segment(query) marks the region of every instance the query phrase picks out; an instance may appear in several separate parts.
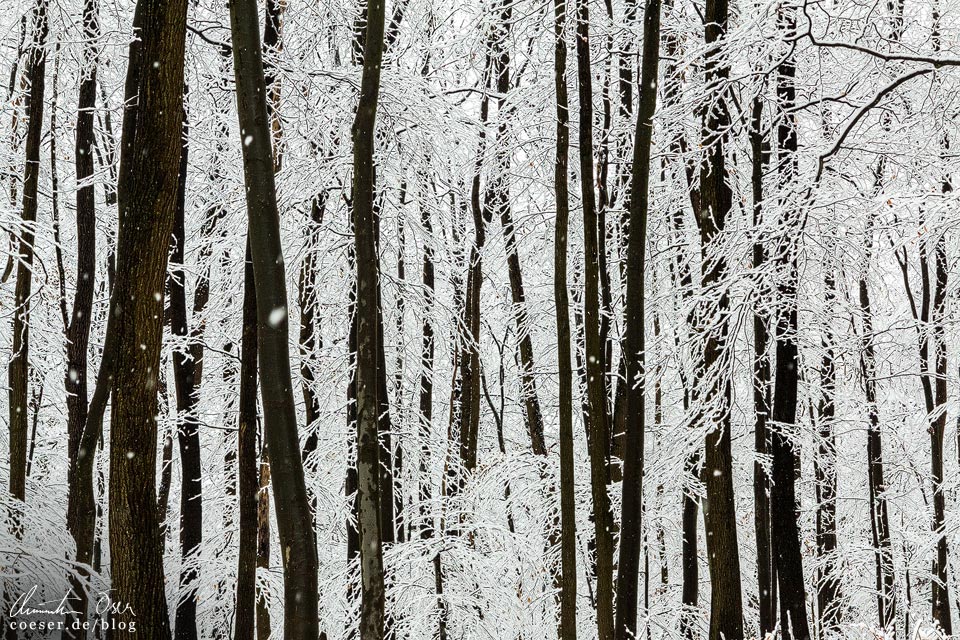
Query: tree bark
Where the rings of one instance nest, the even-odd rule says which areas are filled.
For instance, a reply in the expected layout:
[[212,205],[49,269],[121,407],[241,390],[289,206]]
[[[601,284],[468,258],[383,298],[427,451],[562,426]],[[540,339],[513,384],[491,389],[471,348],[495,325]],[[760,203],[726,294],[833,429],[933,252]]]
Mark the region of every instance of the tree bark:
[[265,442],[269,450],[274,500],[284,571],[284,637],[290,640],[314,639],[318,637],[317,556],[299,443],[288,347],[288,313],[285,272],[280,239],[271,132],[266,102],[266,89],[256,1],[236,0],[230,4],[231,28],[249,224],[249,237],[257,294],[257,320],[260,378],[264,415]]
[[[780,116],[777,128],[778,177],[784,214],[780,226],[782,236],[777,244],[776,265],[779,272],[776,341],[776,365],[771,437],[772,473],[771,510],[772,536],[779,593],[781,631],[786,640],[810,640],[806,608],[806,598],[800,541],[799,516],[795,486],[796,469],[799,464],[799,452],[793,442],[793,432],[796,424],[799,378],[797,288],[798,274],[797,263],[799,214],[786,199],[797,173],[797,125],[794,111],[796,91],[795,82],[796,68],[792,52],[779,64],[777,76],[777,93]],[[793,8],[780,8],[779,23],[786,36],[792,36],[795,29],[795,17]]]
[[[37,211],[41,137],[43,127],[46,57],[46,41],[49,30],[48,13],[48,0],[38,0],[33,12],[33,33],[26,76],[30,86],[27,109],[28,115],[20,234],[17,263],[12,348],[8,371],[9,395],[9,437],[10,459],[9,488],[11,496],[20,501],[26,501],[27,449],[29,417],[28,397],[29,375],[29,327]],[[20,522],[14,526],[20,532]]]
[[[711,583],[710,640],[740,640],[744,637],[740,570],[733,485],[731,443],[731,381],[724,362],[726,351],[731,348],[729,341],[729,293],[724,289],[711,316],[713,326],[706,329],[703,354],[703,382],[705,386],[701,393],[708,430],[705,442],[704,475],[707,496],[703,508]],[[705,11],[705,93],[711,101],[703,114],[702,146],[705,150],[701,173],[701,198],[699,214],[702,249],[702,286],[705,291],[723,283],[727,267],[720,243],[732,202],[731,188],[726,180],[725,143],[730,120],[724,88],[730,71],[723,47],[728,24],[727,0],[707,0]]]
[[[70,319],[66,334],[67,368],[65,379],[67,398],[68,464],[68,494],[67,525],[75,541],[77,553],[76,562],[88,566],[92,561],[93,530],[77,515],[79,482],[75,476],[77,459],[88,408],[87,361],[96,274],[96,227],[95,194],[92,182],[94,171],[93,149],[95,142],[94,119],[100,35],[98,0],[85,0],[83,11],[83,33],[84,37],[83,72],[79,87],[76,132],[75,159],[77,181],[76,210],[77,244],[77,282]],[[67,638],[77,639],[81,637],[71,627],[79,619],[80,627],[87,618],[87,596],[80,581],[74,579],[70,584],[75,597],[71,599],[71,609],[80,613],[76,616],[68,615],[66,619]]]
[[878,620],[880,629],[893,629],[896,619],[895,578],[890,537],[890,529],[884,478],[882,440],[876,390],[876,365],[871,300],[866,279],[872,250],[873,221],[872,214],[868,219],[864,235],[865,245],[864,261],[858,284],[859,302],[863,328],[861,337],[860,366],[863,379],[868,415],[867,446],[869,499],[872,539],[875,553]]
[[379,377],[385,373],[380,366],[377,341],[382,335],[382,319],[379,304],[379,276],[377,246],[377,227],[374,208],[375,182],[374,154],[376,118],[380,87],[380,76],[384,39],[384,0],[369,0],[366,12],[367,16],[363,54],[363,65],[359,101],[353,126],[353,207],[357,284],[357,459],[359,502],[360,556],[362,595],[360,622],[360,637],[364,640],[382,640],[384,636],[384,611],[385,605],[382,544],[383,538],[380,519],[380,496],[379,393],[381,387]]
[[[770,505],[771,479],[763,463],[758,458],[754,463],[753,484],[755,508],[754,521],[757,550],[758,607],[760,637],[773,632],[776,626],[776,575],[772,552]],[[754,314],[753,323],[754,350],[753,363],[753,388],[755,451],[758,457],[769,455],[770,430],[768,424],[771,407],[771,373],[770,369],[768,317],[758,309]],[[758,299],[763,301],[768,291],[763,284],[761,271],[767,260],[766,251],[760,239],[763,204],[763,177],[769,157],[769,146],[762,131],[763,99],[759,96],[754,99],[752,107],[750,136],[752,166],[753,222],[755,238],[753,246],[753,267],[758,277]]]
[[660,35],[660,0],[647,0],[645,4],[643,46],[638,107],[632,167],[626,272],[626,294],[624,318],[625,338],[624,345],[626,406],[623,487],[620,550],[616,591],[617,592],[615,640],[628,640],[637,636],[637,611],[640,550],[643,545],[642,529],[645,416],[645,334],[644,330],[646,245],[647,218],[649,207],[649,180],[653,125],[659,81]]
[[559,401],[560,494],[561,546],[560,640],[576,640],[577,633],[576,622],[577,607],[576,522],[573,420],[573,382],[567,270],[569,204],[568,172],[569,168],[569,112],[568,107],[566,27],[567,21],[567,0],[554,0],[554,36],[555,40],[554,71],[557,122],[554,179],[556,206],[554,261],[554,296],[556,305]]
[[[196,606],[196,583],[199,577],[196,555],[202,541],[201,461],[200,453],[199,420],[196,411],[198,388],[196,377],[196,362],[188,351],[190,345],[186,345],[172,353],[177,410],[178,440],[181,463],[181,492],[180,535],[182,568],[180,578],[180,591],[176,609],[175,640],[197,640]],[[188,161],[188,121],[185,109],[176,211],[171,239],[171,256],[172,269],[168,274],[168,290],[170,297],[170,317],[172,334],[187,342],[190,337],[187,314],[185,274],[183,268],[185,249],[185,196]]]
[[110,543],[113,596],[131,607],[113,618],[117,624],[135,624],[147,638],[170,638],[164,586],[162,547],[156,509],[157,385],[163,322],[163,284],[167,268],[169,243],[176,213],[183,113],[184,46],[187,2],[180,0],[138,0],[133,29],[139,37],[130,44],[118,187],[120,222],[116,255],[116,278],[112,293],[101,373],[106,368],[112,397],[110,457]]
[[252,260],[248,243],[245,257],[242,332],[240,351],[239,399],[237,469],[239,496],[239,540],[238,567],[235,600],[235,631],[234,640],[253,640],[257,621],[255,615],[258,605],[256,593],[257,550],[258,528],[258,484],[256,443],[257,437],[257,348],[256,295]]
[[593,139],[592,73],[589,34],[590,28],[588,0],[577,0],[576,40],[579,116],[579,155],[584,232],[584,324],[586,382],[589,413],[589,447],[595,532],[597,590],[596,615],[599,640],[611,640],[614,634],[613,605],[613,561],[612,518],[607,490],[609,479],[609,437],[607,419],[607,395],[603,364],[603,345],[600,341],[599,248],[598,233],[600,233],[594,187]]
[[840,632],[841,612],[840,596],[841,578],[840,569],[837,565],[837,523],[836,518],[837,502],[837,457],[835,427],[836,401],[836,371],[834,346],[836,342],[832,320],[834,316],[831,310],[836,303],[835,249],[832,242],[828,242],[824,282],[825,306],[828,316],[822,341],[823,351],[820,372],[820,395],[817,431],[819,440],[815,465],[817,510],[816,519],[817,554],[819,562],[816,581],[819,627],[820,638]]

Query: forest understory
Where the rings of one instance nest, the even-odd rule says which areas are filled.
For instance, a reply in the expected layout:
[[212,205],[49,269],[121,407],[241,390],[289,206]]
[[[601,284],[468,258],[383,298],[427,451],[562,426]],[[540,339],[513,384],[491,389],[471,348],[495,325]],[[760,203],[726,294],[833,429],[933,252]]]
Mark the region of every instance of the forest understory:
[[310,640],[944,640],[960,622],[960,370],[958,312],[960,202],[952,187],[960,165],[960,3],[952,0],[24,0],[0,0],[0,354],[8,365],[0,376],[0,631],[4,639]]

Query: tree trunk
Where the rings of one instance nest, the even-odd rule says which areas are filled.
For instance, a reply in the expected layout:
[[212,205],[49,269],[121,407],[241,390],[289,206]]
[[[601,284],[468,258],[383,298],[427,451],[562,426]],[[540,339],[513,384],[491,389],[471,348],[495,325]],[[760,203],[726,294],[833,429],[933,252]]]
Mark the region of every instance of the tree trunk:
[[[129,609],[113,617],[115,624],[137,625],[139,632],[149,638],[170,638],[170,632],[164,588],[162,546],[156,508],[157,386],[163,323],[163,284],[167,269],[169,244],[177,207],[178,178],[182,143],[184,46],[187,2],[179,0],[138,0],[133,29],[141,36],[130,45],[118,186],[118,203],[121,214],[116,255],[116,278],[112,293],[102,367],[109,372],[104,382],[109,384],[112,394],[110,461],[110,545],[113,595],[115,600],[129,604]],[[162,72],[158,72],[157,60],[163,60]]]
[[[175,634],[176,640],[197,640],[196,614],[196,583],[199,577],[196,555],[202,541],[201,461],[198,416],[196,412],[198,389],[196,378],[196,362],[188,351],[181,349],[172,353],[177,410],[178,440],[181,463],[181,492],[180,535],[182,567],[180,578],[180,591],[177,604]],[[187,315],[185,274],[183,268],[185,249],[185,205],[186,175],[188,164],[188,123],[185,110],[184,117],[177,203],[171,245],[172,270],[168,274],[171,332],[185,342],[190,338]]]
[[819,627],[819,637],[823,638],[840,632],[841,612],[840,597],[841,575],[837,562],[837,523],[836,519],[837,497],[837,457],[835,427],[836,401],[836,375],[834,347],[836,340],[833,329],[833,308],[836,303],[836,281],[833,242],[828,242],[824,281],[825,295],[825,308],[828,315],[822,342],[823,350],[820,373],[820,395],[817,430],[819,441],[815,465],[817,510],[816,521],[817,554],[819,562],[816,581]]
[[257,350],[256,295],[252,262],[248,243],[245,257],[242,337],[240,350],[239,399],[237,466],[239,497],[239,544],[237,580],[236,584],[235,629],[234,640],[254,640],[254,632],[256,625],[255,613],[258,606],[256,591],[258,520],[257,430]]
[[374,156],[376,117],[379,96],[384,34],[384,0],[371,0],[367,4],[363,64],[359,101],[353,126],[353,206],[357,283],[357,459],[359,502],[360,555],[362,596],[360,623],[360,637],[364,640],[382,640],[384,636],[384,610],[385,606],[382,541],[383,537],[379,517],[381,500],[379,470],[381,461],[379,440],[380,378],[385,373],[380,366],[377,341],[382,335],[382,317],[378,302],[379,278],[377,247],[377,227],[374,208],[375,178]]
[[653,125],[659,81],[660,33],[660,0],[647,0],[645,4],[643,46],[637,119],[632,166],[626,273],[626,294],[624,319],[625,337],[624,345],[626,410],[621,530],[618,568],[615,636],[617,640],[628,640],[637,636],[637,614],[640,549],[644,545],[642,537],[643,481],[645,424],[645,334],[644,330],[646,245],[647,218],[649,207],[649,180]]
[[[786,640],[809,640],[810,635],[806,611],[806,601],[800,541],[799,518],[795,488],[795,470],[799,464],[799,452],[793,443],[798,401],[799,363],[797,339],[798,319],[797,279],[797,242],[799,214],[786,199],[797,173],[797,134],[795,113],[795,62],[792,53],[779,64],[777,78],[777,93],[780,116],[777,128],[778,177],[783,205],[786,210],[780,225],[783,234],[777,245],[778,292],[776,343],[776,368],[772,419],[775,424],[771,434],[772,475],[771,508],[772,537],[779,593],[781,630]],[[782,7],[779,19],[781,29],[789,36],[795,31],[795,16],[792,9]]]
[[[706,384],[700,395],[706,412],[703,417],[709,426],[705,443],[704,476],[706,487],[704,514],[711,583],[710,640],[743,640],[742,598],[732,471],[731,436],[731,380],[723,362],[725,351],[731,348],[729,341],[729,294],[725,289],[720,295],[716,309],[710,315],[714,325],[705,332],[703,357],[703,380]],[[708,48],[705,57],[705,93],[712,100],[703,117],[703,137],[704,159],[701,168],[701,207],[699,211],[702,251],[702,285],[704,290],[723,285],[727,267],[723,254],[718,248],[732,204],[732,192],[726,181],[725,156],[726,133],[730,125],[724,86],[729,76],[729,67],[722,49],[728,22],[727,0],[707,0],[705,11],[705,40]]]
[[510,148],[508,144],[508,122],[510,114],[506,98],[510,88],[510,71],[509,30],[512,19],[512,3],[508,0],[501,3],[499,9],[499,19],[492,30],[491,43],[493,66],[492,71],[498,96],[498,129],[494,152],[494,167],[488,181],[485,203],[491,214],[499,213],[504,239],[512,300],[512,308],[517,329],[520,371],[520,387],[526,424],[534,454],[540,456],[546,455],[543,420],[534,374],[534,354],[529,328],[529,320],[510,202],[510,189],[508,179],[510,172]]
[[573,382],[567,270],[569,203],[568,173],[569,169],[569,112],[568,108],[566,27],[567,21],[567,0],[554,0],[554,36],[555,40],[554,71],[557,125],[554,182],[557,211],[555,220],[554,289],[557,323],[559,407],[560,488],[561,548],[560,640],[576,640],[577,595],[575,473],[573,423]]
[[[754,521],[757,549],[757,565],[759,629],[761,638],[772,632],[776,626],[776,576],[772,553],[770,506],[771,480],[764,465],[758,458],[754,463],[753,484],[755,508]],[[755,451],[758,456],[768,456],[770,435],[768,423],[771,407],[771,374],[770,370],[768,318],[758,309],[753,318],[754,351],[753,364],[753,387]],[[758,96],[753,101],[750,135],[752,166],[753,222],[755,238],[753,246],[753,268],[758,275],[759,299],[764,299],[766,292],[760,272],[767,260],[766,250],[760,240],[763,203],[763,176],[769,156],[769,147],[762,132],[762,99]]]
[[[25,502],[28,433],[29,331],[38,194],[41,137],[43,127],[46,57],[46,41],[49,30],[48,13],[48,0],[38,0],[33,12],[33,34],[28,63],[27,78],[30,86],[27,105],[28,116],[20,236],[17,263],[12,348],[8,371],[9,395],[9,436],[10,458],[9,488],[11,496]],[[17,522],[15,526],[19,536],[21,523]]]
[[[100,32],[99,21],[99,5],[97,0],[85,0],[83,12],[84,66],[79,88],[76,133],[75,159],[78,188],[76,199],[77,255],[77,282],[70,319],[66,334],[67,370],[65,378],[68,420],[68,502],[67,525],[75,541],[77,551],[76,562],[88,566],[92,561],[93,529],[86,526],[76,511],[78,506],[78,481],[74,474],[88,407],[87,362],[96,274],[96,219],[94,186],[90,182],[94,174],[94,112],[96,105],[96,90]],[[71,609],[80,613],[76,616],[68,615],[66,619],[67,638],[78,639],[82,636],[71,628],[78,619],[81,626],[87,619],[87,597],[80,580],[73,580],[70,585],[75,597],[71,599]]]
[[872,214],[867,221],[867,227],[864,234],[865,244],[864,262],[858,285],[860,310],[863,324],[860,363],[869,418],[867,436],[869,503],[871,518],[871,528],[876,564],[876,587],[879,628],[893,630],[896,618],[895,579],[890,536],[890,529],[884,479],[882,442],[876,392],[876,360],[874,344],[872,313],[869,290],[866,279],[872,249],[873,221]]
[[607,490],[609,478],[609,437],[607,419],[607,396],[603,365],[603,348],[599,333],[600,318],[598,222],[594,187],[593,139],[592,74],[589,36],[590,20],[587,0],[577,0],[576,46],[578,75],[579,131],[579,154],[584,232],[584,319],[586,384],[589,410],[589,446],[595,534],[597,590],[596,615],[599,640],[612,640],[614,631],[613,608],[613,563],[612,518]]
[[318,635],[317,556],[299,443],[288,347],[288,313],[285,271],[279,232],[279,213],[277,208],[272,140],[266,103],[266,90],[256,2],[252,0],[237,0],[230,5],[239,122],[241,130],[251,254],[257,291],[258,345],[265,439],[269,452],[278,530],[284,568],[284,637],[290,640],[315,639]]

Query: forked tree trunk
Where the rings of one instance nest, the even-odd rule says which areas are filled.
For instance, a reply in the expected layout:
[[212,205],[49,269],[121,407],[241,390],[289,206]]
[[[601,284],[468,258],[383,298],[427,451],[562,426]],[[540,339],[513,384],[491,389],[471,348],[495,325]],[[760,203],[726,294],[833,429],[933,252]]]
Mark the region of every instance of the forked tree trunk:
[[288,347],[288,312],[285,271],[280,239],[271,132],[266,102],[266,90],[256,2],[252,0],[237,0],[230,5],[234,62],[249,225],[249,239],[257,293],[257,329],[265,440],[272,464],[270,470],[284,573],[284,637],[290,640],[314,640],[318,635],[317,556],[299,443]]
[[594,187],[592,75],[589,34],[590,20],[587,0],[577,0],[576,42],[579,114],[579,156],[584,233],[584,291],[583,295],[586,387],[589,412],[589,447],[595,533],[596,569],[596,616],[599,640],[612,640],[614,632],[613,605],[613,561],[612,518],[607,490],[609,479],[609,433],[607,415],[607,387],[604,379],[603,350],[599,332],[600,320],[600,267],[598,234],[602,232],[599,228]]

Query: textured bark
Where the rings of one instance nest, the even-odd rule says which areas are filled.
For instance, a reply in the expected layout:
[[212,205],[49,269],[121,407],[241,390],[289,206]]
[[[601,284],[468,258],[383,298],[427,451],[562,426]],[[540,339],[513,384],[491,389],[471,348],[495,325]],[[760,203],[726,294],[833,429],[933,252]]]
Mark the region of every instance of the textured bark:
[[[85,0],[83,12],[84,66],[79,88],[76,133],[75,160],[78,189],[76,199],[77,257],[76,287],[70,319],[66,334],[67,369],[66,373],[68,452],[69,460],[67,526],[75,541],[77,553],[76,562],[88,566],[92,561],[93,532],[92,522],[79,517],[79,485],[75,475],[77,459],[88,408],[87,361],[96,273],[96,219],[94,186],[91,181],[94,174],[94,117],[99,49],[99,5],[97,0]],[[81,625],[87,618],[87,596],[79,581],[73,580],[70,585],[75,597],[71,599],[71,610],[79,612],[78,616],[67,615],[65,627],[68,639],[81,637],[71,627],[77,619]]]
[[559,417],[561,552],[560,640],[576,640],[577,588],[576,552],[577,554],[573,422],[573,382],[567,270],[569,203],[569,112],[568,108],[566,27],[567,21],[567,0],[554,0],[554,36],[555,40],[554,69],[557,126],[554,183],[557,210],[555,224],[554,267],[554,295],[556,308],[559,398]]
[[310,509],[302,465],[288,347],[288,312],[285,271],[279,234],[279,214],[276,197],[274,155],[266,101],[266,90],[256,1],[238,0],[230,4],[231,25],[239,120],[241,132],[250,244],[257,294],[257,333],[265,438],[272,464],[270,470],[284,573],[284,637],[290,640],[315,639],[318,635],[317,557]]
[[[731,437],[731,380],[723,360],[729,347],[729,293],[723,289],[715,309],[709,310],[713,325],[706,330],[703,348],[703,388],[700,393],[706,413],[702,418],[709,425],[705,443],[704,474],[706,497],[703,507],[711,583],[710,640],[740,640],[744,637],[741,586],[732,472]],[[723,282],[727,266],[722,251],[718,249],[732,202],[732,192],[726,181],[725,144],[730,121],[724,87],[730,72],[726,56],[721,50],[727,29],[728,9],[727,0],[707,0],[705,11],[705,83],[710,102],[703,115],[703,134],[704,160],[701,169],[701,198],[699,216],[703,257],[702,268],[702,284],[705,291]]]
[[645,340],[644,321],[646,284],[645,280],[647,219],[649,207],[649,183],[653,126],[659,80],[658,74],[660,53],[660,0],[647,0],[645,4],[643,46],[638,107],[632,167],[626,270],[626,295],[624,317],[625,336],[623,358],[625,362],[625,434],[623,454],[623,488],[620,549],[616,590],[616,619],[615,636],[617,640],[628,640],[637,636],[637,610],[641,547],[646,547],[642,538],[642,529],[645,420]]
[[138,0],[133,29],[140,37],[131,43],[125,93],[118,192],[120,219],[116,256],[116,274],[109,312],[104,361],[115,359],[109,381],[112,394],[110,458],[110,544],[113,596],[131,607],[113,618],[117,623],[136,624],[140,634],[150,638],[170,638],[170,632],[164,588],[162,545],[156,507],[157,382],[163,323],[163,285],[167,267],[169,243],[176,212],[183,112],[184,44],[187,2],[179,0]]
[[357,472],[358,477],[361,586],[362,596],[359,634],[362,640],[381,640],[384,636],[384,611],[383,538],[380,519],[381,503],[379,470],[381,466],[379,436],[380,376],[384,375],[378,355],[378,339],[382,339],[382,318],[379,303],[379,274],[377,248],[377,228],[374,202],[375,188],[374,154],[376,118],[380,87],[380,76],[384,39],[384,0],[369,0],[366,10],[367,20],[363,53],[363,68],[359,99],[352,131],[353,139],[353,210],[357,283],[356,317],[357,321]]
[[434,533],[433,516],[430,505],[433,493],[430,468],[433,413],[435,334],[431,315],[435,304],[434,240],[431,214],[426,202],[421,202],[421,223],[425,233],[423,253],[422,282],[424,295],[422,329],[421,367],[418,416],[419,464],[420,539],[430,539]]
[[[797,245],[798,215],[783,195],[784,218],[779,224],[783,233],[777,244],[775,262],[779,273],[776,327],[776,365],[771,437],[772,473],[771,509],[772,537],[779,593],[781,631],[786,640],[809,640],[810,634],[806,609],[806,599],[800,542],[799,517],[795,487],[796,469],[799,465],[799,452],[792,440],[796,423],[798,400],[799,364],[797,338],[798,320],[797,301]],[[779,64],[777,76],[777,94],[780,113],[777,129],[778,180],[783,193],[787,193],[795,180],[797,168],[797,141],[796,118],[793,111],[796,99],[795,76],[796,68],[792,52]],[[795,18],[792,8],[780,8],[780,28],[789,36],[795,31]]]
[[[177,437],[181,462],[180,540],[182,566],[180,580],[180,592],[176,610],[175,636],[177,640],[197,640],[196,604],[196,583],[200,575],[195,556],[202,541],[201,458],[200,454],[199,419],[196,410],[198,387],[196,379],[196,362],[186,349],[172,353],[177,411]],[[187,314],[185,274],[183,268],[185,248],[185,205],[186,175],[188,164],[188,122],[186,112],[184,118],[176,210],[171,245],[171,270],[168,274],[168,292],[170,296],[170,314],[171,332],[180,339],[187,340],[190,336]]]
[[[753,481],[754,501],[754,522],[757,550],[758,611],[760,636],[764,637],[776,628],[776,574],[772,555],[770,505],[771,479],[763,463],[758,458],[754,463]],[[769,455],[769,444],[770,436],[768,422],[771,409],[771,373],[770,369],[768,317],[758,309],[754,314],[753,323],[754,350],[753,363],[753,390],[755,451],[758,457]],[[762,220],[763,200],[763,178],[769,155],[769,146],[762,131],[762,100],[759,96],[753,100],[750,135],[752,168],[753,223],[755,236],[753,247],[753,269],[759,273],[767,260],[766,251],[759,237]],[[758,297],[763,300],[767,292],[761,281]]]
[[[28,115],[19,245],[17,255],[12,348],[8,371],[9,395],[9,489],[12,497],[23,502],[26,498],[27,450],[29,415],[28,397],[29,375],[29,325],[33,272],[35,229],[37,216],[41,137],[43,128],[46,58],[46,41],[49,30],[48,13],[48,0],[38,0],[33,12],[33,33],[26,76],[29,87],[27,110]],[[18,522],[14,527],[20,531]]]
[[256,623],[255,616],[257,604],[256,587],[258,523],[257,504],[258,484],[256,444],[257,436],[257,348],[256,295],[252,262],[250,258],[248,246],[245,258],[242,336],[240,349],[239,398],[237,465],[237,473],[239,496],[239,540],[238,565],[235,600],[235,629],[234,640],[253,640]]
[[[261,448],[259,465],[257,511],[256,566],[257,571],[262,570],[266,571],[270,569],[270,545],[271,541],[270,524],[270,487],[271,469],[269,451],[261,432]],[[257,590],[256,595],[256,618],[257,640],[268,640],[271,635],[271,620],[270,611],[266,597],[262,590]]]
[[576,42],[579,114],[579,156],[584,232],[584,311],[585,369],[589,417],[588,444],[590,459],[595,536],[597,589],[596,614],[599,640],[610,640],[614,634],[613,605],[613,561],[612,518],[607,491],[609,479],[609,433],[607,415],[607,394],[603,365],[603,345],[600,340],[599,243],[598,239],[599,229],[594,188],[592,78],[589,32],[591,27],[587,0],[577,0]]

